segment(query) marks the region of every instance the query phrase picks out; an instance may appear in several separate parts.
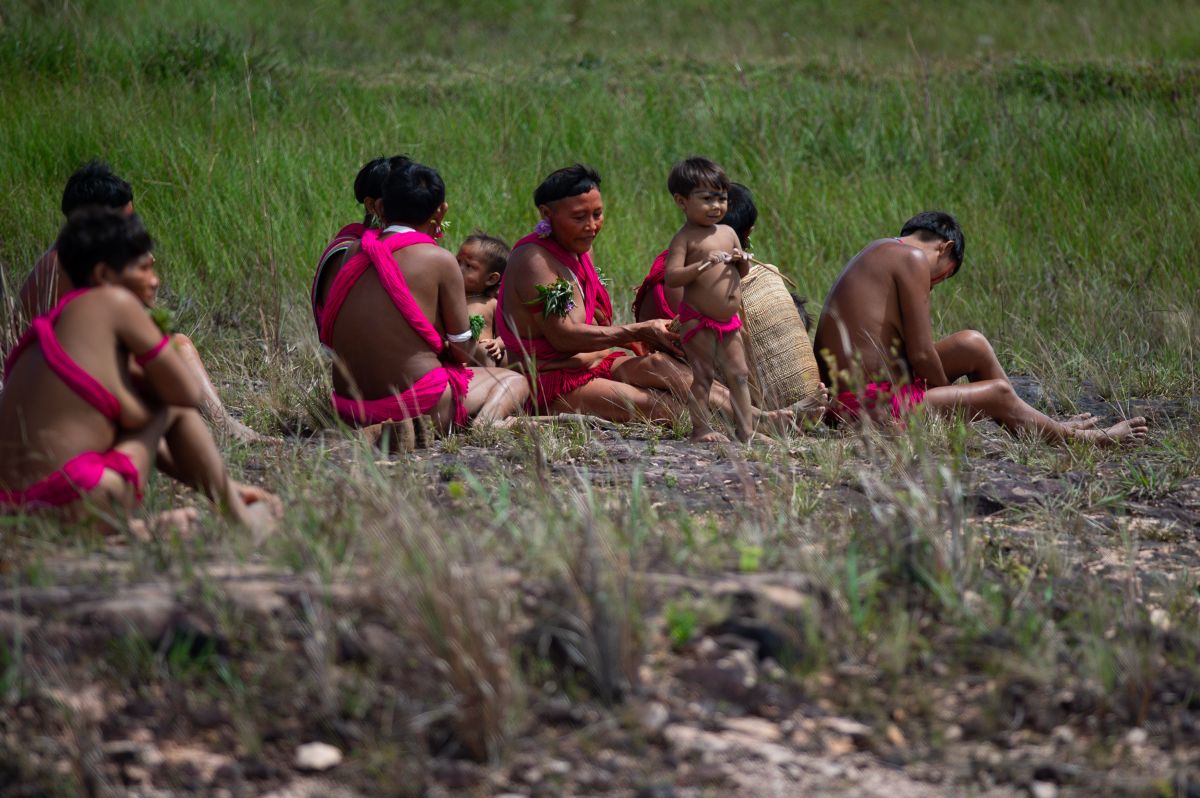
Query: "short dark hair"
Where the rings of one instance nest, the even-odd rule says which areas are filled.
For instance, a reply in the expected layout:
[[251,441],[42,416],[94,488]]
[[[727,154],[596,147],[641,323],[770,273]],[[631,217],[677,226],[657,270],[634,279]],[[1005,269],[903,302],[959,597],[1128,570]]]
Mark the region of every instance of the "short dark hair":
[[950,214],[940,211],[926,211],[917,214],[908,220],[903,226],[900,233],[901,237],[919,233],[924,233],[944,241],[953,241],[952,257],[956,265],[950,276],[955,275],[962,265],[965,249],[965,239],[962,231],[956,219]]
[[[489,274],[493,273],[503,275],[506,267],[508,257],[511,251],[507,243],[501,238],[487,234],[481,230],[476,229],[463,241],[462,246],[475,243],[485,260]],[[489,296],[498,291],[498,284],[488,291]]]
[[57,256],[73,285],[79,289],[89,285],[92,270],[98,263],[105,263],[118,272],[153,248],[153,242],[137,214],[127,215],[114,208],[99,206],[87,206],[72,213],[60,233],[56,244]]
[[354,190],[356,201],[361,204],[368,198],[382,198],[384,184],[391,171],[411,163],[412,159],[408,156],[402,154],[390,157],[378,157],[366,163],[359,171],[354,182]]
[[750,245],[749,234],[757,220],[758,212],[751,191],[743,184],[731,182],[728,189],[728,204],[727,211],[721,223],[730,226],[737,234],[742,249],[749,249]]
[[533,198],[535,206],[548,205],[559,200],[584,194],[600,186],[601,178],[598,172],[591,167],[579,162],[571,166],[556,170],[546,177],[534,192]]
[[440,175],[435,168],[412,161],[390,171],[384,182],[382,196],[385,214],[388,222],[415,226],[426,222],[438,209],[445,199],[445,185]]
[[728,191],[730,184],[729,178],[721,167],[710,159],[698,156],[693,156],[675,163],[668,177],[667,186],[672,195],[677,194],[687,196],[698,187],[707,186],[723,191]]
[[66,184],[61,203],[61,210],[66,217],[83,206],[96,205],[110,208],[121,209],[133,201],[133,193],[130,184],[116,175],[106,163],[94,159],[81,166],[71,175]]

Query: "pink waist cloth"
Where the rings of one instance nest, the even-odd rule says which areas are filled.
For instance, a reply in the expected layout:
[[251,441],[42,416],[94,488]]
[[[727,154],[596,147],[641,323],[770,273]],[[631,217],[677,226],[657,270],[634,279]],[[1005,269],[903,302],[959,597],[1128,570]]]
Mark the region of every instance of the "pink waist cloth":
[[682,335],[682,341],[686,343],[703,329],[712,330],[717,336],[718,340],[722,340],[727,335],[737,331],[743,326],[739,315],[735,313],[731,318],[724,322],[718,321],[697,311],[685,303],[680,303],[678,319],[681,325],[695,320],[700,322]]
[[656,257],[648,274],[636,292],[632,308],[634,320],[639,320],[643,305],[648,302],[648,318],[661,318],[670,320],[676,318],[677,312],[671,308],[665,292],[665,263],[669,251],[665,250]]
[[611,379],[613,369],[619,359],[630,356],[626,353],[617,351],[610,353],[594,366],[585,368],[568,368],[548,370],[538,370],[530,381],[533,392],[530,402],[541,412],[546,413],[557,398],[573,391],[597,379]]
[[895,386],[887,381],[868,383],[861,394],[853,391],[840,391],[831,412],[843,420],[850,421],[857,419],[865,412],[872,413],[885,401],[892,417],[900,420],[923,402],[927,388],[926,381],[919,379],[912,383]]
[[106,468],[116,472],[135,488],[137,500],[141,501],[140,477],[137,468],[127,455],[117,450],[110,450],[105,452],[85,452],[71,459],[62,468],[24,489],[12,491],[0,491],[0,509],[37,509],[63,507],[79,499],[81,495],[90,492],[99,482]]
[[331,395],[334,409],[343,420],[350,424],[367,425],[395,420],[404,420],[427,414],[433,409],[449,384],[454,405],[454,424],[465,427],[469,420],[469,414],[464,401],[473,373],[467,368],[459,366],[447,366],[432,369],[403,392],[378,399],[366,400],[349,399],[335,394]]

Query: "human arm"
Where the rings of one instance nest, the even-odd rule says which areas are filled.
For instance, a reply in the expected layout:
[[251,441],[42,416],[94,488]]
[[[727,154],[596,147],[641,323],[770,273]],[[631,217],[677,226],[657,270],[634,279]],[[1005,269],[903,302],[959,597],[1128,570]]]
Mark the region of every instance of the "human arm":
[[468,336],[466,340],[459,341],[452,338],[460,337],[465,332],[469,334],[471,328],[462,274],[453,255],[444,249],[437,252],[439,281],[438,288],[439,313],[447,339],[447,350],[451,358],[459,364],[488,365],[484,359],[486,355],[480,348],[476,340]]
[[666,263],[664,278],[664,284],[669,287],[683,287],[693,282],[700,273],[713,264],[722,261],[722,254],[727,258],[729,254],[722,252],[710,252],[707,257],[689,264],[685,264],[687,252],[686,241],[681,241],[677,235],[676,240],[672,241]]
[[[930,287],[923,259],[918,268],[901,268],[896,271],[895,276],[905,357],[914,377],[924,380],[929,387],[941,387],[950,384],[934,344],[930,311]],[[913,257],[924,257],[917,253],[913,253]]]
[[203,398],[201,387],[185,360],[150,317],[141,301],[131,292],[123,288],[114,287],[104,289],[111,294],[116,336],[142,371],[137,384],[149,392],[161,403],[173,406],[199,408]]

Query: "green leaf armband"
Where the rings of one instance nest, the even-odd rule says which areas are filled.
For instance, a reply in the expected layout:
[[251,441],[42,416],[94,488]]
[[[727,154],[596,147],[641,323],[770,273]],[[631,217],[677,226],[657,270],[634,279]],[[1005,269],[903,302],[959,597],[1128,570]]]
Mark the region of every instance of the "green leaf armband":
[[570,283],[560,278],[550,285],[537,285],[538,299],[527,304],[533,305],[536,312],[538,305],[546,316],[557,316],[564,319],[575,307],[573,290]]
[[173,332],[174,324],[173,314],[166,308],[160,306],[151,308],[148,312],[151,319],[164,335],[169,335]]
[[483,316],[479,314],[472,314],[469,318],[471,336],[472,340],[479,340],[483,329],[485,325],[485,320]]

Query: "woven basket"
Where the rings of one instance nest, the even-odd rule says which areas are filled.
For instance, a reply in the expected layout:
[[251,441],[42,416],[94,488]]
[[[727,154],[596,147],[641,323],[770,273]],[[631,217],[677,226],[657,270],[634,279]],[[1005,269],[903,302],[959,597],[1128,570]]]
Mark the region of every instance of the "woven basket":
[[783,408],[819,397],[820,374],[809,337],[783,278],[771,267],[754,263],[742,284],[743,320],[748,339],[752,381],[756,384],[756,405],[768,410]]

